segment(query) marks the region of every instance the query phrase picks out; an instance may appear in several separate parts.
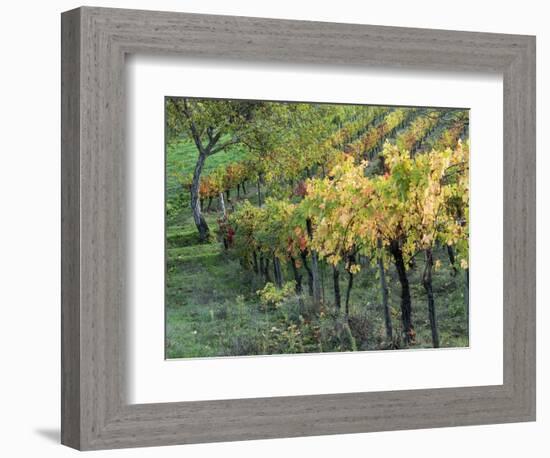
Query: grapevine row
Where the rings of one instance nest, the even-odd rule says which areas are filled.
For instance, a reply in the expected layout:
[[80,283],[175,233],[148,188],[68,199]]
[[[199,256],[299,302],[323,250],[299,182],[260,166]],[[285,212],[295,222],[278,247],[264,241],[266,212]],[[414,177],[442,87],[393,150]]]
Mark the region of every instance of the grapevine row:
[[[432,250],[436,243],[457,246],[457,263],[467,270],[467,227],[463,218],[468,214],[467,203],[462,197],[468,193],[468,148],[459,143],[455,149],[435,150],[414,156],[387,142],[382,153],[387,170],[385,174],[367,178],[364,171],[367,163],[357,164],[352,155],[344,155],[325,178],[311,178],[295,191],[299,201],[268,199],[263,207],[257,207],[245,201],[230,217],[221,230],[227,246],[240,257],[244,266],[263,276],[267,284],[273,279],[278,287],[283,287],[284,271],[291,272],[297,294],[302,294],[304,270],[308,280],[308,288],[316,313],[321,308],[318,280],[319,261],[332,266],[334,274],[334,303],[338,312],[342,306],[338,275],[342,267],[349,279],[344,302],[345,316],[349,315],[349,300],[354,278],[362,268],[358,257],[365,256],[380,268],[380,277],[383,278],[389,262],[385,252],[392,259],[402,285],[401,311],[403,341],[408,344],[414,343],[414,328],[406,265],[419,250],[425,253],[427,266],[423,278],[423,285],[430,299],[429,308],[434,346],[439,346],[435,316],[435,306],[431,281],[433,262]],[[391,321],[385,323],[391,340]]]

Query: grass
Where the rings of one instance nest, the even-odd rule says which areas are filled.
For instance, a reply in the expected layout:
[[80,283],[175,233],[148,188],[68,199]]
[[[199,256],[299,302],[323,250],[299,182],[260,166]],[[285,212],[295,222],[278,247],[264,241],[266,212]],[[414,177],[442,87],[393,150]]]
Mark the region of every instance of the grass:
[[[242,270],[238,261],[229,257],[218,243],[169,248],[169,270],[167,290],[167,356],[171,358],[280,353],[351,350],[351,346],[342,346],[341,337],[332,335],[334,326],[342,318],[334,316],[328,266],[324,269],[325,301],[324,312],[318,322],[304,324],[297,298],[292,297],[276,310],[264,310],[259,302],[255,291],[264,285],[260,279]],[[357,276],[351,299],[350,326],[357,350],[373,350],[388,347],[377,283],[372,282],[375,272],[366,273],[367,269]],[[468,346],[461,279],[451,275],[451,270],[443,266],[433,279],[442,348]],[[414,348],[428,348],[432,346],[426,301],[420,282],[420,267],[410,270],[414,322],[418,340]],[[400,288],[395,272],[391,268],[388,275],[394,332],[398,335],[400,326],[399,297]],[[345,278],[341,283],[341,290],[345,291]],[[290,279],[289,271],[284,274]]]
[[[168,144],[166,154],[166,182],[168,194],[176,192],[179,188],[178,176],[187,176],[192,175],[198,156],[198,152],[195,145],[186,138],[183,138]],[[219,167],[222,167],[230,163],[243,160],[247,157],[247,153],[245,149],[238,145],[236,145],[208,157],[205,162],[202,176],[206,176]]]

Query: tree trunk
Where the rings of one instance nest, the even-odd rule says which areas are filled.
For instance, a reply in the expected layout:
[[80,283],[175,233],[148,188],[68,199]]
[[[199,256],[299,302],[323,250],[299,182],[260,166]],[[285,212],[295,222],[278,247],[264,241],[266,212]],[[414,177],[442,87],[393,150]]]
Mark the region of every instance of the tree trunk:
[[261,188],[261,180],[260,175],[258,176],[257,185],[258,204],[259,207],[263,206],[262,205],[262,201]]
[[379,251],[378,262],[379,271],[380,279],[380,283],[382,294],[382,300],[384,312],[386,335],[388,342],[393,342],[393,330],[389,305],[388,298],[388,289],[386,279],[384,263],[383,256],[382,244],[382,240],[378,239],[377,243]]
[[269,271],[269,258],[265,258],[264,263],[264,274],[266,283],[271,282],[271,279]]
[[259,260],[259,271],[260,275],[264,275],[264,259],[262,255],[260,253]]
[[320,273],[321,293],[321,298],[323,305],[326,301],[325,296],[325,264],[321,262]]
[[256,250],[253,250],[253,269],[256,274],[260,273],[259,272],[258,260]]
[[333,276],[334,292],[335,306],[338,311],[341,309],[341,295],[340,291],[339,274],[339,270],[337,266],[333,266]]
[[425,257],[426,261],[422,279],[423,286],[426,291],[428,300],[428,311],[431,330],[433,347],[435,348],[439,348],[439,336],[437,327],[437,323],[432,283],[433,254],[431,248],[425,250]]
[[273,272],[275,285],[280,288],[282,285],[279,280],[279,278],[277,266],[277,259],[274,255],[273,257]]
[[469,268],[466,268],[465,271],[464,293],[464,300],[466,316],[467,327],[469,328]]
[[352,273],[348,271],[348,283],[346,292],[345,307],[345,317],[346,321],[348,320],[349,316],[349,303],[350,295],[353,284],[353,275]]
[[449,259],[452,269],[452,274],[454,277],[457,273],[457,268],[455,262],[455,257],[454,250],[452,246],[453,245],[447,245],[447,251]]
[[310,296],[313,296],[313,275],[311,270],[307,262],[307,252],[305,251],[301,251],[300,256],[301,254],[302,261],[308,275],[308,292]]
[[211,203],[212,205],[213,198],[210,196],[208,200],[207,208],[206,211],[209,212],[211,208]]
[[207,241],[209,237],[209,228],[202,214],[201,202],[199,190],[200,190],[200,178],[206,157],[205,152],[199,152],[199,156],[194,171],[191,189],[191,207],[195,224],[199,233],[199,240],[203,242]]
[[219,195],[220,209],[222,213],[223,217],[223,219],[226,219],[227,213],[226,215],[226,210],[224,198],[223,192],[220,192]]
[[[353,280],[354,276],[352,272],[348,270],[348,283],[346,292],[345,309],[345,315],[346,321],[348,320],[349,316],[349,304],[350,296],[353,285]],[[352,254],[348,256],[348,265],[350,266],[356,262],[355,254]]]
[[275,256],[273,258],[273,266],[275,282],[278,287],[281,288],[283,283],[282,279],[282,275],[280,263],[279,259]]
[[246,191],[245,182],[244,180],[241,184],[243,192],[243,195],[246,195]]
[[237,199],[241,198],[240,197],[240,184],[237,184]]
[[291,265],[296,285],[295,286],[295,290],[297,294],[301,294],[303,289],[302,286],[302,276],[299,271],[297,267],[295,258],[291,256],[290,261],[291,259]]
[[402,317],[403,339],[405,344],[407,345],[413,342],[415,333],[412,323],[412,319],[411,300],[409,284],[402,251],[398,240],[394,240],[389,244],[390,251],[393,257],[401,286],[401,313]]
[[[315,250],[311,250],[311,254],[312,262],[311,268],[313,288],[313,306],[316,312],[320,308],[321,300],[321,295],[319,277],[318,259],[318,255]],[[310,219],[306,219],[306,225],[308,236],[311,240],[313,237],[312,223]]]

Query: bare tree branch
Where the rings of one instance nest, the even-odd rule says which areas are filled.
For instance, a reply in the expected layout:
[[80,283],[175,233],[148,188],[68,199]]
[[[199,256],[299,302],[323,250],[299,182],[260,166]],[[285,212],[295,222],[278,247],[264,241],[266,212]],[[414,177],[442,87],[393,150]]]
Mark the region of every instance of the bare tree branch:
[[204,148],[200,137],[200,133],[193,119],[192,113],[187,101],[187,99],[183,99],[184,107],[183,113],[187,119],[189,123],[190,128],[192,137],[198,149],[201,154],[205,154],[206,152]]
[[[217,146],[213,147],[212,149],[208,148],[207,148],[209,156],[216,153],[228,147],[229,146],[239,143],[240,141],[238,137],[233,137],[232,139],[222,143]],[[219,134],[218,132],[217,137],[218,137],[216,141],[219,140]],[[210,148],[210,143],[209,146]]]

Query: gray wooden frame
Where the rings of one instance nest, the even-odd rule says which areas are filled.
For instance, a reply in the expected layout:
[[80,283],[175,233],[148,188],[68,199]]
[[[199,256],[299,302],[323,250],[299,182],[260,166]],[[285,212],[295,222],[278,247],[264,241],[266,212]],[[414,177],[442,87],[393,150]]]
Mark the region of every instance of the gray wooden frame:
[[[535,420],[535,37],[525,36],[282,20],[82,7],[62,14],[62,443],[81,450],[347,433],[525,421]],[[124,60],[127,53],[149,53],[298,63],[391,66],[410,68],[499,72],[504,77],[504,385],[454,388],[134,405],[127,404],[125,393],[126,228],[125,207],[125,111]]]

